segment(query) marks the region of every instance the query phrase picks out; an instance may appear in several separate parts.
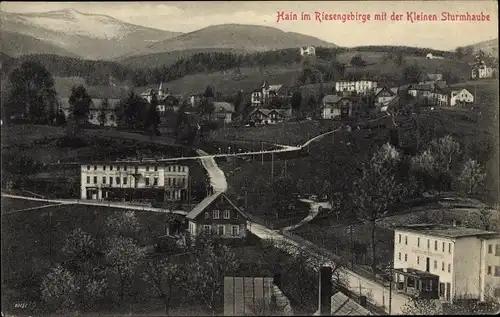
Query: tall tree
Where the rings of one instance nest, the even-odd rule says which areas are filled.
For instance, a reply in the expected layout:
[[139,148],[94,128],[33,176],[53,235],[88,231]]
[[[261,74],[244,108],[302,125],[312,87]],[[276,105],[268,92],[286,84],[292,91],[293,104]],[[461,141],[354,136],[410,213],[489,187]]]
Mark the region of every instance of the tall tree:
[[39,123],[44,122],[55,112],[56,100],[56,92],[54,86],[54,81],[52,76],[43,65],[35,61],[30,60],[24,62],[9,75],[10,88],[6,102],[4,114],[7,118],[16,113],[21,113],[30,120]]
[[145,130],[150,132],[151,136],[155,134],[157,132],[158,126],[160,122],[160,118],[157,110],[158,102],[156,95],[152,95],[151,101],[149,105],[147,105],[147,112],[145,116],[145,125],[144,123]]
[[143,275],[143,279],[150,283],[163,300],[165,312],[167,316],[169,316],[172,299],[174,295],[174,290],[178,288],[181,282],[182,268],[178,265],[165,260],[151,259],[147,263],[146,270]]
[[477,194],[481,185],[483,184],[485,177],[486,179],[486,174],[483,167],[475,160],[470,159],[466,161],[458,178],[459,182],[461,183],[463,192],[468,196],[473,196]]
[[104,127],[106,125],[107,121],[107,113],[109,110],[109,101],[107,98],[103,98],[101,101],[101,103],[99,111],[98,120],[101,126],[102,127]]
[[386,145],[378,150],[373,156],[369,163],[363,165],[361,178],[353,183],[353,189],[351,196],[357,218],[361,221],[368,223],[370,228],[371,238],[372,269],[375,271],[377,263],[376,252],[377,241],[375,236],[376,230],[376,221],[390,214],[394,205],[402,199],[404,192],[403,186],[395,180],[394,167],[399,159],[399,155],[393,149],[390,145]]
[[90,105],[92,104],[92,100],[87,92],[86,88],[82,85],[73,86],[71,90],[71,94],[69,98],[69,103],[72,109],[72,113],[77,125],[79,125],[83,120],[87,119],[90,109]]
[[67,315],[75,313],[77,309],[77,295],[79,290],[75,279],[72,273],[61,266],[58,265],[42,279],[41,288],[41,296],[43,300],[48,306],[49,309],[58,313]]
[[458,60],[462,60],[465,54],[464,49],[463,47],[457,47],[455,50],[455,58]]
[[302,95],[300,91],[298,90],[293,93],[291,101],[291,105],[292,109],[294,111],[295,115],[300,109],[302,101]]
[[120,101],[120,108],[121,114],[120,118],[127,127],[131,129],[142,129],[144,124],[144,109],[146,109],[148,104],[146,100],[141,97],[133,92],[131,92],[128,96]]
[[421,69],[420,68],[417,64],[413,64],[406,66],[403,72],[403,80],[404,84],[411,84],[418,83],[421,79],[423,74]]
[[358,54],[358,55],[353,56],[350,61],[350,64],[355,67],[357,68],[361,68],[366,66],[366,62],[363,60],[362,56]]

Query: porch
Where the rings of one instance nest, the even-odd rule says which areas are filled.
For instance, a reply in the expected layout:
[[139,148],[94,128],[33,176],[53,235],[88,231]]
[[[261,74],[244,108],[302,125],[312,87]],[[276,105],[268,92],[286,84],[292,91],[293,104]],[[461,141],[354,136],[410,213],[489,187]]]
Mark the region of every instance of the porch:
[[396,291],[413,297],[429,299],[438,299],[439,297],[438,291],[439,283],[439,276],[431,273],[409,268],[400,268],[398,269],[394,268],[393,273],[395,278],[393,279],[394,283],[393,288]]

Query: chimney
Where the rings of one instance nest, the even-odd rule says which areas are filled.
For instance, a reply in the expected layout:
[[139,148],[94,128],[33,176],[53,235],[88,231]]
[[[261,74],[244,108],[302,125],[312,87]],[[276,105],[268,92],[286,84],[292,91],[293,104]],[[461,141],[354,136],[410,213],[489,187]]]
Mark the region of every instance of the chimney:
[[273,282],[277,287],[281,289],[281,273],[275,273],[273,277]]
[[321,316],[326,316],[331,315],[331,307],[332,285],[332,268],[329,266],[324,266],[320,268],[319,275],[319,312]]
[[361,306],[366,308],[367,300],[366,296],[359,296],[358,301],[358,302]]

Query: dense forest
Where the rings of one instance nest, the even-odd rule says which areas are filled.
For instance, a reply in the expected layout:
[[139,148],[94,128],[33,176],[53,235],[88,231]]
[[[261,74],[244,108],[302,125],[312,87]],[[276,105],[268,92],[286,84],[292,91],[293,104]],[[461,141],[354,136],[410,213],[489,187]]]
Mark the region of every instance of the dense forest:
[[[117,62],[98,60],[86,60],[75,58],[44,54],[30,55],[17,58],[6,58],[2,63],[2,73],[8,74],[25,60],[33,60],[39,62],[46,67],[49,72],[55,76],[66,77],[80,77],[85,79],[88,85],[108,85],[110,81],[127,82],[134,86],[143,86],[172,81],[191,74],[212,72],[243,67],[260,67],[274,65],[287,65],[300,62],[301,58],[296,49],[286,49],[282,50],[245,54],[238,54],[222,52],[198,53],[188,57],[179,59],[175,64],[140,69],[125,66]],[[416,56],[424,56],[428,53],[441,54],[446,52],[411,47],[373,46],[353,48],[316,48],[317,59],[324,62],[330,62],[338,54],[350,51],[358,52],[369,51],[377,51],[389,53],[399,53]]]

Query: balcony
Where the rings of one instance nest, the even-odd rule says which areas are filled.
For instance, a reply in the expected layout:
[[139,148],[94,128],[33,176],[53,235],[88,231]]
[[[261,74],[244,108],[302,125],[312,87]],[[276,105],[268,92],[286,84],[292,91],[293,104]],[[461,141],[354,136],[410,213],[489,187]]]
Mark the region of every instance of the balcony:
[[[394,282],[394,290],[412,297],[430,299],[438,299],[439,297],[438,291],[439,283],[439,276],[431,273],[409,268],[402,268],[400,269],[394,269],[393,272],[395,276]],[[402,277],[403,281],[400,281]]]

